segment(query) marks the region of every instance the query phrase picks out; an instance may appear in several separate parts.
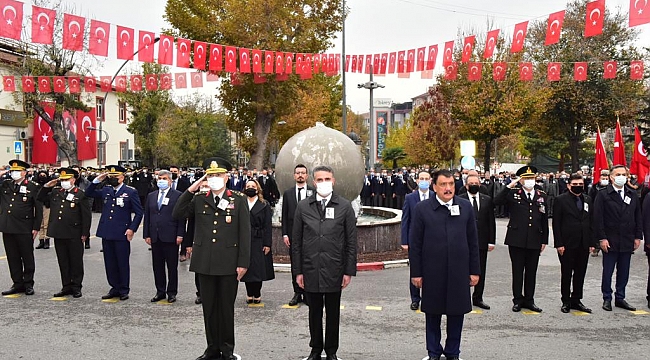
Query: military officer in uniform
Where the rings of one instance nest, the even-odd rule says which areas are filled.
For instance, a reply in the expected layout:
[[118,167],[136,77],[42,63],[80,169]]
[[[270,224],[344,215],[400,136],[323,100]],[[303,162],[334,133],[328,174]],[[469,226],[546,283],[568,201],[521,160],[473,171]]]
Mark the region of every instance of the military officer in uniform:
[[[38,194],[38,200],[50,208],[49,221],[47,236],[53,237],[62,283],[62,290],[54,294],[55,298],[69,295],[78,298],[82,296],[81,290],[84,273],[83,257],[84,251],[84,243],[89,238],[92,214],[90,204],[84,192],[75,185],[80,173],[72,168],[59,168],[59,179],[51,180],[42,187]],[[55,186],[59,180],[61,185]]]
[[[231,360],[235,359],[233,352],[235,342],[234,329],[234,305],[237,293],[238,282],[245,274],[250,262],[251,226],[247,201],[241,193],[226,189],[228,170],[232,166],[226,161],[219,158],[209,158],[204,163],[206,174],[190,186],[179,198],[173,210],[173,217],[178,220],[195,218],[195,230],[190,270],[198,274],[207,342],[207,350],[196,360],[209,360],[214,359]],[[210,188],[209,192],[197,192],[205,177]]]
[[[105,267],[108,282],[111,288],[101,299],[108,299],[118,297],[122,300],[127,300],[129,296],[130,268],[129,260],[131,248],[130,243],[143,218],[143,209],[136,189],[124,184],[124,174],[126,170],[122,166],[112,165],[106,167],[107,171],[95,178],[86,190],[86,196],[93,197],[103,202],[102,212],[96,235],[102,239],[102,244]],[[106,178],[108,184],[100,190],[95,188]]]
[[34,256],[34,239],[38,234],[41,224],[43,213],[43,205],[36,199],[40,186],[36,183],[26,179],[27,169],[31,165],[19,160],[12,160],[8,170],[0,171],[1,178],[9,171],[11,178],[0,182],[0,230],[3,234],[3,241],[13,285],[9,290],[3,291],[1,295],[9,295],[23,292],[27,295],[33,295],[35,265]]
[[531,166],[523,166],[516,173],[518,179],[514,180],[500,191],[494,199],[495,205],[508,205],[510,216],[505,242],[508,246],[512,269],[513,311],[518,313],[523,307],[539,313],[543,310],[534,303],[534,296],[539,258],[548,243],[549,231],[548,223],[546,194],[541,190],[535,189],[537,168]]

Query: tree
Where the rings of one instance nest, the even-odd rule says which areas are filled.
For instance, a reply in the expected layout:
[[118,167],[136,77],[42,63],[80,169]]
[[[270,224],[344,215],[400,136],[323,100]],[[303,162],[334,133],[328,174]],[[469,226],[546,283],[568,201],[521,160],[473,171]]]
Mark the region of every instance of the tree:
[[[388,134],[386,138],[386,148],[398,148],[405,149],[408,143],[412,141],[411,137],[413,129],[412,119],[406,119],[403,125],[400,127],[392,126],[394,127],[389,128]],[[408,152],[405,151],[405,157],[397,162],[406,165],[415,165],[420,164],[418,160],[411,157]]]
[[[288,52],[320,53],[332,46],[331,42],[336,32],[340,30],[342,21],[341,1],[303,0],[298,3],[287,0],[251,0],[247,1],[227,0],[216,2],[209,0],[167,0],[165,19],[174,27],[168,31],[175,35],[218,44],[226,44],[232,46]],[[241,85],[235,86],[229,79],[229,74],[222,73],[223,80],[219,99],[227,111],[229,127],[243,137],[252,136],[254,141],[254,147],[251,154],[251,167],[262,167],[269,140],[269,134],[277,123],[292,113],[296,106],[300,88],[304,89],[309,80],[301,80],[291,75],[288,81],[279,82],[270,76],[265,84],[255,84],[251,76],[239,76],[242,81]],[[323,78],[324,74],[315,74],[313,78]]]
[[[579,164],[579,145],[587,132],[595,132],[599,124],[602,129],[615,126],[615,121],[619,116],[622,124],[630,124],[642,108],[641,97],[644,91],[642,82],[630,80],[629,61],[642,59],[647,57],[646,51],[638,50],[635,45],[639,31],[627,26],[627,14],[605,12],[603,34],[587,38],[583,37],[586,0],[573,0],[567,7],[560,42],[550,46],[544,46],[547,26],[547,21],[539,21],[532,24],[529,34],[530,40],[526,53],[536,64],[537,87],[549,89],[551,95],[543,115],[543,121],[537,122],[533,128],[544,140],[558,136],[569,145],[568,153],[571,157],[572,169],[577,169]],[[576,82],[573,78],[573,62],[589,61],[588,77],[587,81]],[[547,82],[548,62],[562,62],[561,80],[556,82]],[[613,60],[618,62],[618,73],[616,79],[603,79],[603,62]]]
[[399,147],[392,147],[384,149],[382,156],[382,161],[386,166],[386,162],[392,162],[392,166],[391,169],[395,169],[399,166],[397,164],[399,160],[406,158],[406,154],[403,148]]

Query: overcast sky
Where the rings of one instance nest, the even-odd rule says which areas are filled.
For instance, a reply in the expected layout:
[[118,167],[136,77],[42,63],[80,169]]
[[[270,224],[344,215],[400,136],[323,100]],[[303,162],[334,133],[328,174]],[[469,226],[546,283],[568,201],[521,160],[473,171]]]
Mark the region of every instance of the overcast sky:
[[[562,0],[419,0],[346,0],[350,13],[346,23],[346,53],[350,55],[371,54],[404,50],[438,44],[441,50],[444,42],[457,39],[458,29],[477,29],[477,32],[486,33],[488,20],[493,23],[492,29],[501,29],[502,33],[511,35],[515,24],[527,20],[547,19],[550,13],[565,9],[567,2]],[[113,0],[107,1],[63,0],[63,3],[75,7],[75,14],[117,25],[158,32],[169,25],[163,20],[165,0]],[[422,80],[419,73],[413,73],[409,79],[402,79],[393,74],[374,79],[387,87],[375,91],[375,97],[391,99],[395,102],[409,101],[412,97],[424,93],[434,80]],[[347,101],[355,112],[367,112],[369,104],[368,91],[357,89],[357,84],[368,81],[368,74],[347,73]],[[606,0],[607,11],[615,11],[620,8],[626,14],[629,6],[629,0]],[[107,60],[102,70],[96,70],[96,75],[112,75],[123,61]],[[650,46],[649,25],[639,27],[642,31],[638,46]],[[111,44],[109,48],[109,59],[115,59],[115,26],[111,30]],[[341,52],[341,39],[334,39],[335,47],[328,52]],[[217,90],[206,88],[214,83],[204,83],[203,92],[215,94]],[[194,90],[173,90],[177,95],[185,95]],[[31,1],[26,1],[25,12],[31,14]],[[173,69],[172,72],[182,72],[188,69]]]

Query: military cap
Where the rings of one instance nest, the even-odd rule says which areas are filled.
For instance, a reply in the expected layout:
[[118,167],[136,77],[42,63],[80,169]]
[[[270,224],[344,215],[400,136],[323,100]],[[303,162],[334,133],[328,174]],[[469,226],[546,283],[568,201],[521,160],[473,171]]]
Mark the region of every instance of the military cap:
[[59,177],[61,180],[65,180],[69,179],[73,177],[78,179],[79,173],[79,172],[74,169],[70,168],[60,168],[56,171],[59,173]]
[[204,170],[205,168],[205,173],[209,175],[211,174],[226,173],[231,167],[230,163],[224,159],[219,157],[212,157],[204,160],[203,165]]
[[20,160],[14,159],[16,160],[11,160],[9,164],[10,166],[10,170],[13,171],[23,171],[29,168],[30,168],[30,164],[21,160]]
[[516,173],[517,176],[523,178],[532,178],[536,177],[537,172],[537,168],[533,166],[524,166],[520,168],[519,168]]
[[104,170],[108,172],[110,176],[111,175],[122,175],[127,170],[123,167],[118,165],[108,165],[110,166],[106,166]]

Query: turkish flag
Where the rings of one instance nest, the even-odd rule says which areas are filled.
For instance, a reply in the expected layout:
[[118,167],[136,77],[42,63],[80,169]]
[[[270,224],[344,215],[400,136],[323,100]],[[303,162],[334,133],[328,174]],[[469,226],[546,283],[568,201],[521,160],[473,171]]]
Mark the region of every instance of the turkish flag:
[[366,55],[365,58],[365,63],[364,72],[365,74],[369,74],[371,73],[372,61],[372,55]]
[[482,76],[482,63],[478,62],[470,62],[468,65],[468,80],[471,81],[477,81],[481,80]]
[[313,54],[313,60],[314,64],[313,69],[315,74],[320,73],[322,67],[321,60],[322,55],[320,54]]
[[96,79],[93,77],[89,77],[85,76],[83,81],[84,83],[84,92],[89,93],[95,93],[96,91]]
[[293,53],[285,53],[284,56],[284,74],[291,74],[293,71]]
[[237,48],[232,46],[226,46],[225,49],[225,55],[226,53],[225,62],[225,71],[231,73],[233,73],[237,71]]
[[39,92],[44,93],[48,93],[52,92],[51,83],[50,77],[46,76],[39,76],[38,79],[39,86],[38,87]]
[[263,62],[262,51],[257,49],[253,49],[252,52],[252,63],[253,73],[262,73],[263,71],[262,66],[263,68]]
[[455,62],[451,62],[445,66],[445,80],[452,81],[457,79],[457,72],[458,64]]
[[202,88],[203,86],[203,73],[199,71],[192,73],[191,78],[191,87],[194,88]]
[[547,80],[552,82],[555,81],[559,81],[561,78],[561,63],[557,62],[551,62],[548,64],[547,79]]
[[96,111],[93,107],[90,111],[86,112],[80,110],[76,110],[77,136],[77,154],[78,160],[82,160],[93,159],[97,157],[97,138],[96,133],[88,129],[88,127],[96,127]]
[[523,49],[527,33],[528,21],[526,21],[515,25],[514,33],[510,52],[515,53],[519,52]]
[[110,31],[110,24],[103,22],[95,20],[91,20],[90,27],[90,34],[88,47],[88,51],[90,54],[107,57],[108,53],[108,47]]
[[392,74],[395,73],[396,69],[396,63],[397,53],[395,52],[391,52],[389,55],[388,68],[387,70],[388,74]]
[[276,81],[280,82],[288,80],[288,74],[284,73],[282,74],[278,73],[277,75],[276,73]]
[[[253,83],[255,84],[259,84],[266,83],[267,81],[266,77],[263,75],[256,73],[254,73],[253,76]],[[311,77],[311,74],[307,75],[305,75]]]
[[53,77],[54,91],[56,93],[63,93],[66,91],[65,78],[66,77],[60,76],[55,76]]
[[22,25],[23,17],[23,4],[24,3],[12,0],[0,0],[0,6],[3,10],[2,11],[3,18],[0,22],[0,37],[10,38],[16,40],[21,40]]
[[302,74],[303,72],[303,62],[304,54],[300,53],[297,53],[295,57],[295,73],[298,74]]
[[165,74],[161,74],[160,77],[160,89],[163,90],[171,90],[172,86],[172,79],[171,74],[167,73]]
[[421,72],[421,79],[433,79],[433,71],[429,70],[424,70],[426,71]]
[[649,182],[648,175],[650,172],[650,163],[647,158],[648,154],[643,144],[639,130],[637,126],[635,126],[635,143],[632,158],[632,162],[630,168],[630,173],[637,176],[638,182],[643,184],[647,186]]
[[177,67],[188,68],[190,67],[190,58],[191,40],[179,38],[177,40],[177,45],[178,51],[177,49],[176,65]]
[[415,56],[416,50],[414,49],[410,49],[412,50],[408,50],[407,56],[406,67],[406,72],[410,73],[414,71],[415,69]]
[[206,77],[206,81],[211,82],[215,81],[219,81],[220,78],[218,74],[211,72],[207,72]]
[[218,44],[210,44],[210,59],[208,69],[213,72],[219,72],[223,70],[223,46]]
[[475,36],[473,35],[465,38],[464,41],[463,51],[462,53],[461,62],[464,63],[468,62],[471,58],[473,50],[473,48],[475,40]]
[[32,93],[35,91],[35,87],[34,80],[33,76],[22,76],[22,86],[23,92],[28,93]]
[[594,176],[594,180],[595,179],[600,176],[601,170],[610,168],[607,159],[605,149],[602,140],[602,138],[599,127],[597,133],[595,148]]
[[303,74],[308,74],[309,76],[310,79],[313,71],[312,66],[313,66],[312,59],[312,54],[305,54],[304,58],[303,59],[303,65],[302,70]]
[[4,91],[10,92],[14,92],[16,90],[15,83],[15,78],[14,76],[10,76],[4,75],[3,78]]
[[157,74],[146,74],[145,77],[145,89],[148,91],[156,91],[159,89],[158,82],[158,78]]
[[453,62],[453,55],[454,41],[449,41],[445,43],[445,44],[443,56],[443,66],[447,67],[446,66]]
[[606,79],[615,79],[617,76],[617,62],[615,61],[606,61],[603,66],[604,70],[603,78]]
[[615,135],[613,154],[613,164],[614,166],[618,165],[622,165],[627,166],[625,153],[624,146],[624,142],[620,125],[620,123],[617,119]]
[[194,49],[193,68],[200,70],[206,70],[207,48],[207,43],[199,41],[194,41]]
[[605,0],[598,0],[588,3],[586,6],[586,19],[584,36],[589,37],[598,35],[602,34],[603,30],[603,26],[605,13]]
[[504,81],[506,76],[507,67],[507,63],[505,62],[495,62],[492,64],[493,68],[493,80],[498,82],[499,81]]
[[231,73],[230,76],[231,85],[234,86],[238,86],[242,85],[242,83],[241,74],[237,72],[235,73]]
[[119,26],[117,26],[117,35],[118,33],[117,42],[117,58],[124,60],[132,60],[134,52],[134,30],[130,28]]
[[531,62],[521,62],[523,63],[519,63],[519,75],[520,81],[532,81],[533,79],[533,67]]
[[284,73],[285,69],[284,68],[284,54],[280,52],[276,52],[275,55],[275,72],[276,74],[280,74]]
[[115,77],[115,86],[116,92],[126,92],[127,88],[127,79],[126,75],[119,75]]
[[382,55],[381,53],[380,66],[380,74],[385,75],[387,70],[388,57],[388,53],[383,53]]
[[564,10],[549,15],[549,19],[548,19],[546,36],[545,43],[546,46],[554,44],[559,42],[560,37],[563,23],[565,15],[565,11]]
[[243,48],[239,48],[239,71],[242,73],[250,73],[251,71],[250,56],[250,49]]
[[576,62],[574,65],[574,80],[577,81],[585,81],[587,80],[587,76],[588,64],[587,62]]
[[435,68],[438,52],[438,45],[430,45],[428,49],[428,54],[427,61],[426,61],[424,69],[427,70],[434,70]]
[[153,32],[144,31],[140,30],[139,33],[139,45],[138,60],[141,62],[145,62],[152,63],[154,60],[154,44],[155,36]]
[[499,36],[500,31],[501,30],[498,29],[488,32],[483,57],[486,59],[490,58],[493,56],[497,41]]
[[380,66],[380,54],[374,54],[372,57],[372,71],[374,75],[379,74]]
[[350,62],[351,55],[346,55],[345,59],[344,70],[345,72],[349,72]]
[[100,88],[102,92],[110,92],[111,90],[111,84],[112,80],[111,76],[100,76]]
[[644,76],[644,65],[643,61],[639,60],[635,60],[630,62],[630,79],[633,80],[643,80]]
[[68,88],[70,93],[73,94],[77,94],[81,92],[81,88],[80,77],[78,76],[69,76],[68,79]]
[[160,40],[158,50],[158,63],[162,65],[173,65],[173,53],[174,37],[160,34]]
[[337,74],[340,73],[341,63],[341,54],[333,54],[335,55],[330,55],[334,57],[334,70]]
[[417,49],[417,56],[416,71],[424,71],[425,69],[425,61],[426,47],[422,47]]
[[56,12],[57,11],[32,5],[32,43],[45,44],[53,44],[53,34],[56,17]]
[[63,25],[63,34],[62,47],[67,50],[79,51],[83,50],[85,21],[85,18],[65,13],[64,12]]
[[397,68],[396,72],[399,74],[401,73],[405,73],[407,68],[406,65],[406,51],[400,51],[398,52],[397,63]]
[[273,51],[265,50],[264,53],[264,73],[269,74],[273,74],[274,72],[274,53]]
[[133,92],[138,92],[142,91],[143,86],[142,88],[143,76],[141,75],[131,75],[130,78],[130,90]]
[[630,0],[629,19],[629,27],[633,27],[644,24],[650,23],[650,7],[648,6],[649,2],[646,0]]
[[186,73],[176,73],[175,76],[175,81],[176,89],[186,89],[187,87],[187,82]]
[[[32,163],[39,164],[51,164],[56,162],[58,145],[52,138],[53,132],[48,123],[41,118],[38,113],[34,112],[33,135],[33,146]],[[41,103],[43,109],[51,119],[53,119],[55,110],[53,104],[47,103]]]

